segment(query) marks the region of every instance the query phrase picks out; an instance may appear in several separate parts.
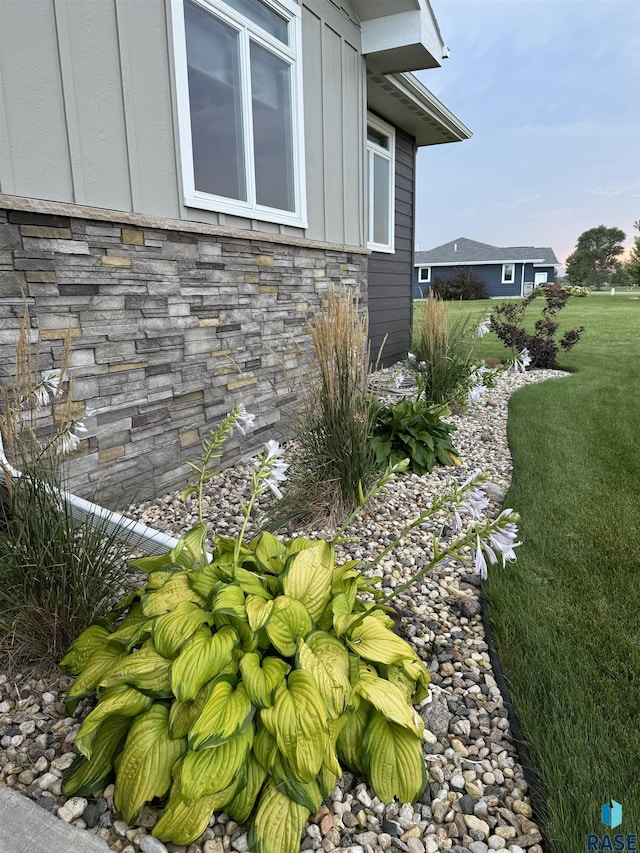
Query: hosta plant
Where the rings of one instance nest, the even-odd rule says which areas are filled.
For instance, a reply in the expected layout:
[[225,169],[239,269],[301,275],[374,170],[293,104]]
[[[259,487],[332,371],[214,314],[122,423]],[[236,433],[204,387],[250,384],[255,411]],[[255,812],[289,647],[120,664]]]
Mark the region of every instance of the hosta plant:
[[[115,776],[114,806],[128,823],[134,822],[143,805],[153,800],[165,804],[153,834],[162,840],[186,845],[202,835],[214,812],[223,810],[240,823],[251,820],[249,843],[253,853],[296,853],[306,821],[332,790],[341,774],[341,763],[367,778],[381,801],[415,801],[426,782],[422,745],[423,723],[413,706],[428,697],[429,673],[412,648],[395,634],[377,578],[364,577],[373,564],[360,568],[354,561],[336,565],[333,543],[300,538],[284,542],[266,531],[245,542],[244,534],[255,498],[269,487],[278,493],[285,469],[277,443],[271,441],[254,462],[252,494],[244,509],[244,526],[236,539],[213,535],[213,555],[207,552],[207,527],[199,521],[169,554],[138,559],[133,564],[147,574],[147,584],[124,599],[106,620],[94,623],[70,647],[60,666],[76,676],[66,696],[70,706],[86,697],[97,696],[97,704],[84,720],[75,742],[81,754],[65,774],[62,793],[87,795],[99,791]],[[435,538],[433,559],[421,572],[449,557],[460,557],[463,546],[486,540],[490,532],[502,535],[502,559],[513,553],[514,527],[508,519],[471,530],[441,551]],[[481,501],[475,478],[433,504],[429,512],[443,511],[455,520],[475,512]],[[213,436],[196,468],[201,479],[210,476],[209,463],[241,412],[237,408]],[[377,488],[383,487],[394,474],[388,470]],[[426,513],[406,528],[412,529],[425,520]],[[375,492],[360,496],[362,505]]]

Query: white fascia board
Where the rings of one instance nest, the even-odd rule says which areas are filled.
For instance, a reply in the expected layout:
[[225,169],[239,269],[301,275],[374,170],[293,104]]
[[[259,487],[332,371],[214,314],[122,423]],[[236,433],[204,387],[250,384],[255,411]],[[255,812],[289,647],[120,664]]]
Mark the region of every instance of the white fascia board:
[[522,264],[531,263],[540,266],[555,266],[554,264],[544,263],[539,259],[492,260],[465,260],[459,261],[455,259],[448,260],[450,261],[436,262],[423,261],[414,263],[415,267],[423,266],[442,267],[471,265],[478,266],[487,265]]

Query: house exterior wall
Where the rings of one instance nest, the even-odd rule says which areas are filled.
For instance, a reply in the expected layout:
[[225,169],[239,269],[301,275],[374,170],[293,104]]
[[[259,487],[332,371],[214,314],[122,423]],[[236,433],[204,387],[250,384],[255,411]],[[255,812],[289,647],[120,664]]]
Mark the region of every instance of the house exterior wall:
[[96,499],[114,508],[183,487],[191,470],[185,462],[199,454],[201,438],[238,402],[257,415],[255,432],[239,445],[237,439],[230,441],[227,463],[249,454],[267,437],[287,438],[299,402],[300,373],[309,371],[303,351],[308,347],[307,318],[324,300],[329,284],[346,286],[363,298],[366,293],[366,253],[333,249],[307,241],[242,232],[218,233],[221,229],[178,230],[180,223],[118,221],[0,209],[0,385],[10,385],[16,335],[26,293],[35,337],[41,339],[41,370],[59,366],[63,340],[68,329],[72,346],[70,366],[73,377],[73,417],[83,420],[88,432],[70,462],[68,487],[79,496]]
[[[493,298],[517,296],[521,293],[523,263],[515,263],[515,269],[514,282],[510,284],[502,284],[502,264],[484,264],[456,266],[431,266],[431,283],[438,277],[449,280],[455,276],[459,269],[470,270],[475,276],[486,284],[489,296]],[[427,298],[430,285],[418,282],[418,269],[414,267],[413,276],[413,299]]]
[[394,254],[374,252],[369,256],[368,271],[368,295],[371,348],[375,358],[386,335],[382,356],[382,363],[387,366],[406,356],[411,347],[412,304],[411,295],[412,278],[415,274],[413,264],[414,221],[415,211],[415,168],[416,150],[415,139],[396,127],[395,144],[395,213]]
[[366,109],[366,71],[361,52],[360,29],[348,15],[326,0],[303,0],[302,11],[305,141],[308,229],[258,221],[183,206],[178,136],[170,6],[165,0],[4,0],[0,4],[0,185],[1,194],[79,204],[188,221],[311,238],[341,245],[363,246],[366,240],[364,232],[364,133]]

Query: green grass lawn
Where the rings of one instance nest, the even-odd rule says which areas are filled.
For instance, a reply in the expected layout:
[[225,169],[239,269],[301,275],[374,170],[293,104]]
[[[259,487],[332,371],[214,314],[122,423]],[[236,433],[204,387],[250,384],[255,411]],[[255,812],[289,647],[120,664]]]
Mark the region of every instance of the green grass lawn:
[[[585,325],[584,337],[570,353],[559,353],[560,367],[573,372],[570,378],[556,379],[522,389],[511,398],[508,431],[514,459],[514,480],[505,503],[521,513],[521,545],[516,563],[490,573],[487,592],[501,659],[544,791],[544,802],[539,804],[554,853],[575,853],[586,848],[586,834],[608,832],[600,821],[600,806],[612,798],[623,804],[623,824],[610,833],[640,833],[640,298],[599,296],[572,299],[560,315],[562,328]],[[491,301],[452,304],[452,312],[485,316]],[[492,334],[478,343],[479,353],[496,357],[507,352]]]

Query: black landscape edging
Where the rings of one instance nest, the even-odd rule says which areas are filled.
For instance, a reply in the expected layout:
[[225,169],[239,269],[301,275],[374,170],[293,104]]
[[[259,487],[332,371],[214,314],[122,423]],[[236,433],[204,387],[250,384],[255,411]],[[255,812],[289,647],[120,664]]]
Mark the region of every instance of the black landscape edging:
[[539,805],[545,803],[543,784],[531,758],[527,742],[522,730],[512,698],[509,686],[501,666],[494,635],[489,616],[489,607],[485,592],[481,590],[480,596],[482,621],[492,670],[498,688],[502,696],[508,715],[511,735],[525,779],[528,785],[533,813],[533,818],[539,827],[542,838],[541,845],[543,853],[554,853],[546,832],[545,821]]

